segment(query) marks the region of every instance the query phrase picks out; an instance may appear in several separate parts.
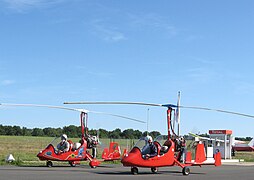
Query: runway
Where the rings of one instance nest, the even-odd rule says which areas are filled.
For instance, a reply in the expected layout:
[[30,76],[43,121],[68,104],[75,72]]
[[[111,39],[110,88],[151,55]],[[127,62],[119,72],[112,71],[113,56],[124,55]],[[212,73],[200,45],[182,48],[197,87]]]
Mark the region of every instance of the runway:
[[139,168],[139,175],[131,175],[129,167],[124,167],[121,165],[106,165],[95,168],[97,169],[92,169],[88,166],[84,165],[83,166],[73,167],[61,166],[63,167],[54,167],[50,168],[46,167],[28,167],[6,166],[0,166],[0,180],[5,180],[9,179],[14,180],[43,180],[47,179],[48,180],[52,179],[57,180],[77,180],[83,179],[87,180],[94,179],[113,180],[138,179],[154,180],[173,179],[188,179],[199,180],[204,179],[208,180],[223,179],[237,180],[241,179],[248,180],[253,180],[254,172],[254,166],[236,165],[225,165],[218,167],[210,166],[194,167],[190,167],[192,173],[187,177],[182,175],[181,168],[177,167],[167,167],[159,168],[159,172],[156,174],[151,173],[150,169],[144,168]]

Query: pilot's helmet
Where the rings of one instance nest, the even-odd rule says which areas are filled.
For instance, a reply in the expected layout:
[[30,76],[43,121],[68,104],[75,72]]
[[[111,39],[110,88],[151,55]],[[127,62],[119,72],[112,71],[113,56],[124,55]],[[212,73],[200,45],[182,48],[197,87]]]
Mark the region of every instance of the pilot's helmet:
[[97,141],[97,136],[92,136],[92,139],[95,141]]
[[67,140],[67,136],[68,135],[64,134],[61,136],[61,140],[65,140],[66,141]]
[[145,137],[145,140],[148,142],[152,142],[153,141],[152,137],[148,135],[148,136]]

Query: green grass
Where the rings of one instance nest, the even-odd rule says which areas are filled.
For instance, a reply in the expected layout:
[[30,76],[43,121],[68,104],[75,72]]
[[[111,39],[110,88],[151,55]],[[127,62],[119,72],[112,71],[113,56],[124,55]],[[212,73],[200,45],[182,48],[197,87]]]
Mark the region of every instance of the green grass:
[[235,156],[232,158],[237,159],[244,159],[245,162],[254,162],[254,152],[235,152]]
[[52,138],[48,137],[36,137],[18,136],[0,136],[0,140],[1,144],[0,149],[0,160],[4,160],[8,154],[12,154],[16,160],[18,158],[22,161],[36,161],[38,158],[36,156],[39,151],[44,148],[45,148],[48,143],[51,142]]

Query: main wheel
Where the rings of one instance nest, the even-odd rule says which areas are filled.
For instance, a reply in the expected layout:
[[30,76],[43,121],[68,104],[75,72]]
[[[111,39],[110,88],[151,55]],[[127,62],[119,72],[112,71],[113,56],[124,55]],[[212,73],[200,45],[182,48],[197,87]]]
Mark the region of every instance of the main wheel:
[[182,170],[183,175],[189,175],[190,171],[190,168],[188,167],[184,167]]
[[52,167],[53,165],[54,164],[50,161],[47,161],[46,164],[47,167]]
[[133,175],[137,175],[138,173],[138,168],[137,167],[133,167],[131,168],[131,172]]
[[158,172],[158,168],[156,167],[152,167],[151,169],[152,173],[157,173]]

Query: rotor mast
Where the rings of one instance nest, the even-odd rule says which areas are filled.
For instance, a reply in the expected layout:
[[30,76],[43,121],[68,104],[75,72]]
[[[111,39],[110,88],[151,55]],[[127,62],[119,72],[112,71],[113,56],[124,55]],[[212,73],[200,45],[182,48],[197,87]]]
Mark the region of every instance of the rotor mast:
[[168,133],[168,140],[171,139],[171,116],[172,108],[170,107],[168,107],[167,114],[167,119]]

